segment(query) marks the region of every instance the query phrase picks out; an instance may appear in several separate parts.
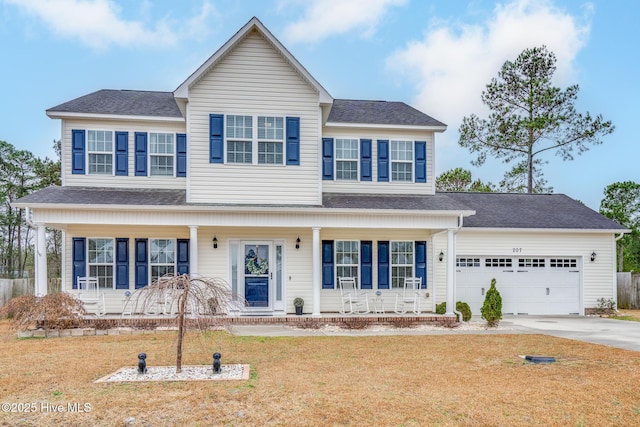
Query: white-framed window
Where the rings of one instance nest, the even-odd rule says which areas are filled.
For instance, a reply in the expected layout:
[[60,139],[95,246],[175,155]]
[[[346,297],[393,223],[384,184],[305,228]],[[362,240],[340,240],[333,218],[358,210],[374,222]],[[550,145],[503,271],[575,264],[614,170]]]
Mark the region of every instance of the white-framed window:
[[227,154],[227,163],[252,163],[253,117],[241,115],[226,115]]
[[413,141],[397,140],[390,140],[391,150],[391,180],[399,182],[413,182],[414,143]]
[[359,156],[358,143],[358,139],[336,139],[335,145],[336,169],[336,180],[358,180],[358,160]]
[[404,279],[408,277],[414,277],[414,243],[411,241],[391,241],[391,288],[404,288]]
[[352,277],[356,279],[356,283],[358,283],[359,259],[359,241],[336,241],[336,254],[335,258],[336,262],[336,278],[343,277]]
[[99,288],[113,289],[114,285],[114,239],[108,238],[89,238],[88,241],[87,258],[88,276],[98,278]]
[[518,262],[518,266],[522,268],[544,268],[546,265],[546,260],[543,258],[519,258]]
[[283,165],[284,140],[284,121],[283,117],[276,117],[258,116],[257,120],[258,124],[258,164],[270,164]]
[[113,131],[95,130],[87,130],[88,174],[102,174],[109,175],[113,174],[113,150],[114,146],[113,139]]
[[150,176],[174,176],[175,152],[175,134],[171,133],[149,133],[150,172]]
[[473,258],[457,257],[456,260],[456,267],[465,268],[479,268],[481,264],[480,263],[480,258]]
[[171,239],[150,239],[150,259],[149,261],[151,273],[151,281],[153,282],[167,274],[175,274],[176,268],[175,261],[176,263],[176,247],[175,240]]
[[510,258],[486,258],[485,261],[485,267],[500,267],[504,268],[508,267],[512,267],[514,261]]
[[551,268],[577,268],[578,263],[576,258],[551,258],[549,263]]

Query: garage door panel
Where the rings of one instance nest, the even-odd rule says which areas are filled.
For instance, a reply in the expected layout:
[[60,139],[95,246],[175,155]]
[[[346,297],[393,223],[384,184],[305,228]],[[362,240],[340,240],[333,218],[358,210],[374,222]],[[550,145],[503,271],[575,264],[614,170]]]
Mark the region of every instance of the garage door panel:
[[[462,268],[458,264],[456,271],[456,300],[468,302],[474,314],[480,314],[480,309],[484,301],[483,288],[485,292],[489,289],[491,279],[496,278],[496,286],[502,297],[504,314],[569,314],[578,313],[580,309],[580,282],[581,274],[577,258],[555,258],[551,257],[527,258],[513,258],[509,260],[505,258],[474,256],[476,257],[462,257]],[[471,266],[469,260],[475,261]],[[511,266],[507,265],[511,260]]]

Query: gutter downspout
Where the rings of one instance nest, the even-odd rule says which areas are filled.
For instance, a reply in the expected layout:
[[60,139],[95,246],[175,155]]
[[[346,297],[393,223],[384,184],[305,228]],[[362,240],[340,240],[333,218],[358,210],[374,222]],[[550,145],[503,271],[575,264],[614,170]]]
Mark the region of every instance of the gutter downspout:
[[[453,300],[454,302],[454,307],[452,307],[452,309],[453,313],[457,315],[461,322],[464,322],[462,314],[458,311],[457,311],[455,306],[456,302],[456,297],[455,293],[456,291],[456,287],[455,272],[454,275],[454,284],[453,288],[454,296]],[[462,227],[463,225],[463,216],[464,215],[460,214],[458,223],[458,227],[454,230],[454,239],[457,234]]]

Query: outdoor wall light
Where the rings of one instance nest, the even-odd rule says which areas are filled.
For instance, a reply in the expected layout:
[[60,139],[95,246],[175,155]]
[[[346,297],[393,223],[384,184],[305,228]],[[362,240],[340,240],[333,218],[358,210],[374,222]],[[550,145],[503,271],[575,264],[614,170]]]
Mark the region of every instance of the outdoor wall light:
[[213,248],[216,249],[218,248],[218,241],[217,236],[214,235],[212,243],[213,243]]
[[595,251],[593,252],[592,252],[590,260],[593,262],[595,261],[597,255]]
[[439,254],[438,258],[440,262],[442,262],[444,258],[444,254],[442,250]]
[[296,243],[295,248],[297,249],[301,248],[300,247],[301,240],[299,236],[298,236],[296,240]]

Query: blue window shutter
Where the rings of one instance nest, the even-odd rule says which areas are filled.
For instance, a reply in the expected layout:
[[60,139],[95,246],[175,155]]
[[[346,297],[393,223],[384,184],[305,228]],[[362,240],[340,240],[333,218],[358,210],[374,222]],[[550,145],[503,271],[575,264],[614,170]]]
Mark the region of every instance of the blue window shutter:
[[426,280],[427,280],[426,247],[426,241],[415,241],[415,268],[416,272],[414,276],[422,278],[422,284],[421,288],[426,290],[427,286]]
[[333,180],[334,173],[333,172],[334,167],[333,156],[334,142],[333,138],[322,138],[322,174],[323,180]]
[[78,130],[74,129],[72,132],[72,174],[85,174],[85,130]]
[[116,272],[115,276],[116,280],[115,289],[129,289],[129,238],[116,238]]
[[135,288],[138,289],[144,287],[148,285],[148,254],[148,239],[135,239]]
[[389,289],[390,268],[389,267],[389,241],[378,241],[378,289]]
[[333,250],[334,246],[334,242],[332,241],[322,240],[322,289],[334,289],[335,285],[334,276],[334,254]]
[[72,241],[73,274],[73,279],[72,288],[77,290],[77,278],[86,276],[86,238],[73,238]]
[[389,140],[377,140],[378,146],[378,182],[389,182]]
[[135,176],[147,176],[147,133],[141,132],[135,132]]
[[360,139],[360,180],[363,181],[372,181],[372,139]]
[[176,177],[186,177],[187,171],[187,138],[186,134],[176,134]]
[[116,132],[115,135],[116,142],[115,143],[115,174],[118,176],[128,176],[128,132]]
[[177,239],[177,274],[189,274],[189,239]]
[[373,289],[373,283],[372,276],[373,272],[372,267],[372,254],[373,246],[372,241],[361,241],[361,278],[360,283],[361,289]]
[[415,141],[415,182],[420,183],[426,183],[426,141]]
[[220,114],[210,114],[210,163],[224,163],[224,115]]
[[286,117],[286,165],[300,165],[300,117]]

